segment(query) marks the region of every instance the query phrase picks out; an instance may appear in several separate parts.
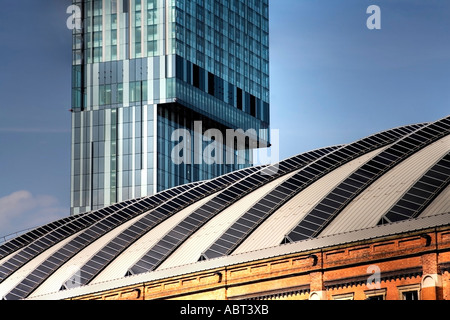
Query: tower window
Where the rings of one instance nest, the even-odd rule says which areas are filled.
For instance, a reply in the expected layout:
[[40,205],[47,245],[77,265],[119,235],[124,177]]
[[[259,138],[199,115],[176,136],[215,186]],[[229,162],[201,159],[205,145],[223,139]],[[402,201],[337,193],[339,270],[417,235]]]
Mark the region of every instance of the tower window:
[[242,103],[243,101],[242,96],[243,92],[242,89],[238,88],[237,89],[237,107],[239,110],[243,110],[243,103]]
[[208,73],[208,92],[210,95],[214,95],[215,93],[215,78],[213,74],[209,72]]
[[198,66],[194,64],[193,67],[193,86],[197,88],[200,88],[200,70],[199,66]]

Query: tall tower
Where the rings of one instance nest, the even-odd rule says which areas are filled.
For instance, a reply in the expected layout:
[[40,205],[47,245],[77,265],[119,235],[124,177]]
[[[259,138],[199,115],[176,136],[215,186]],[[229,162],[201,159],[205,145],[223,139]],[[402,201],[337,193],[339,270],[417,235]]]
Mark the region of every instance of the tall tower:
[[[100,208],[116,202],[148,195],[182,184],[212,178],[253,164],[253,149],[269,144],[269,43],[268,0],[72,0],[81,12],[82,28],[73,30],[72,122],[71,193],[71,213],[76,214]],[[209,135],[210,129],[220,130],[225,138],[227,130],[238,132],[256,132],[256,136],[247,135],[244,146],[234,141],[234,145]],[[174,159],[174,150],[181,142],[190,147],[180,151],[184,158],[192,160],[178,163]],[[205,152],[212,143],[215,147],[211,155],[225,159],[213,163],[204,160]],[[192,138],[173,136],[177,128],[190,133]],[[230,145],[233,150],[230,158]]]

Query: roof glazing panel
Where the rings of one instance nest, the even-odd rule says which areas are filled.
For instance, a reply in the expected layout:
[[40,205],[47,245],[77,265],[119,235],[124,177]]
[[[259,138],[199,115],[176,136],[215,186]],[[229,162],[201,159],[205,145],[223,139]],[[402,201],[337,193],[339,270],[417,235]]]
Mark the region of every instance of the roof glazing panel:
[[[191,214],[186,220],[190,220],[188,226],[190,228],[189,232],[181,236],[177,232],[175,235],[175,229],[170,230],[162,239],[159,243],[152,248],[129,270],[127,274],[136,274],[154,270],[165,261],[171,253],[172,253],[186,240],[216,215],[229,206],[266,183],[306,165],[320,157],[340,147],[331,147],[313,151],[291,158],[278,167],[274,174],[270,175],[262,174],[262,170],[244,178],[223,191],[211,200],[209,205],[207,204],[201,207]],[[153,257],[153,252],[158,250],[162,242],[167,249],[159,259],[152,259],[150,263],[148,257]]]
[[[421,127],[419,124],[412,126],[408,126],[403,129],[394,129],[368,137],[349,145],[340,148],[323,156],[305,167],[298,173],[278,186],[245,213],[214,243],[204,252],[200,258],[201,260],[215,258],[224,255],[229,255],[259,226],[272,214],[296,195],[317,180],[338,167],[364,154],[389,144],[400,138],[405,134],[411,133]],[[324,207],[326,211],[320,212],[308,223],[308,227],[314,229],[325,214],[325,212],[330,210],[328,207]],[[223,239],[227,238],[231,235],[236,235],[238,234],[242,235],[231,242],[222,242]],[[259,217],[255,220],[250,217]],[[358,183],[356,179],[352,184]]]
[[[318,236],[323,229],[355,198],[364,190],[381,176],[410,156],[433,142],[450,133],[450,117],[430,124],[412,133],[401,139],[365,164],[359,168],[331,192],[338,193],[343,191],[349,193],[342,200],[337,202],[336,205],[330,205],[332,199],[330,193],[304,217],[297,226],[290,231],[286,236],[284,242],[295,242]],[[423,141],[417,143],[412,147],[410,144],[411,138],[418,138],[413,141]],[[379,170],[373,170],[374,166],[378,166]],[[424,140],[417,137],[426,137]]]
[[393,205],[385,215],[379,221],[378,225],[400,221],[418,217],[426,208],[450,183],[450,153],[448,153],[431,168],[407,191],[397,203]]

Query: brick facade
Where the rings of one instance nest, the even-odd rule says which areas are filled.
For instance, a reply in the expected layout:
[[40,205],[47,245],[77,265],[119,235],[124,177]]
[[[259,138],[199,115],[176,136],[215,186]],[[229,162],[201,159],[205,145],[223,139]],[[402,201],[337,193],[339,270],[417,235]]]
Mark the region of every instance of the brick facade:
[[101,300],[105,299],[126,300],[177,299],[204,300],[271,299],[291,300],[320,299],[345,299],[364,300],[370,298],[380,298],[388,300],[415,299],[450,300],[450,226],[437,228],[354,243],[256,261],[169,278],[74,298],[82,300]]

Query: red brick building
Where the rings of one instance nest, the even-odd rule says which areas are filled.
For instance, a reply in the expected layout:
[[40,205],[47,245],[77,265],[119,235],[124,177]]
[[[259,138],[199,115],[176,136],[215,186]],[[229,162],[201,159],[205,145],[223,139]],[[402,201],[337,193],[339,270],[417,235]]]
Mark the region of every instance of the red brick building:
[[448,300],[450,296],[450,117],[435,122],[401,127],[376,134],[347,145],[330,147],[307,152],[272,165],[249,168],[208,181],[181,186],[155,195],[121,203],[102,209],[56,221],[0,244],[0,296],[7,300],[26,299],[208,299],[229,300],[252,299],[323,299]]
[[136,299],[205,299],[234,300],[249,299],[264,300],[345,299],[364,300],[369,299],[392,300],[450,300],[450,226],[421,230],[341,245],[269,258],[174,276],[169,276],[156,280],[80,296],[73,299],[117,299],[121,300]]

